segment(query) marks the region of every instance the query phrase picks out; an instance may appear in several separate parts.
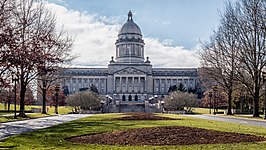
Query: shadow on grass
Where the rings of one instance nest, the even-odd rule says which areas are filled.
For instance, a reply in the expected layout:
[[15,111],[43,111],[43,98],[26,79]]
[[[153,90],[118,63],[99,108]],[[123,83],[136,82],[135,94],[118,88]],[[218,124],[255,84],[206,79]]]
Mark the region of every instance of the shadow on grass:
[[17,147],[15,146],[0,146],[0,149],[11,149]]

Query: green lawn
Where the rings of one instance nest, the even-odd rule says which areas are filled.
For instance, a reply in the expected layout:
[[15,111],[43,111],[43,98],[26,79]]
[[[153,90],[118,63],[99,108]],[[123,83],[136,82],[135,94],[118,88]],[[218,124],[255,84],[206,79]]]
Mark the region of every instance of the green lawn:
[[[55,110],[54,106],[50,107],[51,106],[47,106],[48,110],[48,114],[34,113],[27,113],[28,118],[22,118],[18,117],[18,119],[14,119],[14,113],[12,112],[0,112],[0,123],[12,121],[22,120],[43,117],[54,115],[56,115],[54,110]],[[66,114],[72,111],[67,107],[65,106],[59,106],[58,109],[59,114]],[[43,106],[31,105],[26,105],[25,108],[25,110],[31,110],[33,108],[37,108],[41,109],[42,107]],[[4,104],[2,103],[0,103],[0,110],[5,110]],[[12,103],[10,106],[10,110],[14,110],[14,106]],[[19,105],[17,105],[17,111],[19,111]],[[11,116],[6,116],[9,115]]]
[[110,131],[121,130],[132,128],[150,127],[157,126],[185,126],[196,127],[214,130],[222,131],[243,133],[264,136],[266,136],[266,128],[248,126],[236,124],[214,121],[192,118],[184,116],[172,115],[164,115],[166,116],[179,118],[182,120],[158,121],[120,121],[108,120],[108,119],[121,116],[117,114],[101,114],[67,123],[66,123],[45,129],[12,137],[1,142],[0,143],[0,148],[14,147],[14,149],[74,149],[72,150],[79,149],[122,149],[120,150],[129,149],[141,149],[145,150],[150,149],[204,149],[266,149],[266,143],[250,143],[228,144],[216,144],[202,145],[180,146],[119,146],[101,145],[79,144],[75,144],[65,141],[64,138],[81,135],[93,133],[108,132]]
[[43,117],[53,116],[49,114],[32,113],[29,113],[25,114],[29,117],[27,118],[16,117],[18,118],[16,119],[14,119],[14,116],[12,112],[12,115],[5,116],[1,115],[3,116],[0,116],[0,123],[14,121],[22,120],[31,119]]
[[[198,114],[210,114],[210,109],[208,108],[193,108],[193,111],[191,112]],[[218,109],[218,113],[221,114],[225,113],[224,112],[224,110],[222,109]],[[213,113],[213,109],[211,109],[211,113]]]
[[[72,111],[66,106],[59,106],[58,109],[59,114],[66,114]],[[40,105],[25,105],[25,110],[32,110],[32,108],[37,108],[41,109],[43,107]],[[54,110],[55,110],[54,106],[47,106],[48,110],[48,114],[54,114]],[[0,103],[0,110],[5,110],[5,105],[2,103]],[[10,110],[14,110],[14,104],[11,104],[10,106]],[[18,104],[16,108],[18,112],[19,109],[19,105]],[[1,112],[0,116],[2,114]],[[7,110],[7,105],[6,108]]]

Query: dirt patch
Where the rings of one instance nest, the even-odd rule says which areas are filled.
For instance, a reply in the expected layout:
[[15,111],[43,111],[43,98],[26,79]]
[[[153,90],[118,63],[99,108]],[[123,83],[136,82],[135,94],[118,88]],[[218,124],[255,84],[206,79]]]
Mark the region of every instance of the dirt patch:
[[78,137],[74,137],[66,140],[77,143],[92,144],[120,145],[154,145],[158,146],[167,145],[181,145],[204,144],[218,144],[231,143],[250,142],[254,142],[265,141],[266,139],[262,137],[246,134],[242,134],[226,132],[221,132],[217,131],[198,128],[187,127],[181,126],[167,126],[163,127],[158,127],[144,128],[132,129],[107,133],[96,134],[92,135],[87,135]]
[[157,116],[151,113],[137,112],[132,112],[130,113],[123,113],[128,116],[126,116],[119,118],[115,118],[111,120],[179,120],[181,119],[171,118],[167,117]]

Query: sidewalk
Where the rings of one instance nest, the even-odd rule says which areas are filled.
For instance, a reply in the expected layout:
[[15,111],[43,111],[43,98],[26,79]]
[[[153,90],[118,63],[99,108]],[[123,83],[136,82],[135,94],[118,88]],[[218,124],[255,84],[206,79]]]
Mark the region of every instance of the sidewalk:
[[237,123],[247,125],[253,126],[257,126],[266,128],[266,121],[264,120],[249,118],[251,119],[247,118],[237,117],[232,116],[228,116],[212,115],[185,115],[187,116],[194,117],[202,119],[213,120],[226,122]]
[[62,115],[45,117],[41,118],[27,120],[10,122],[2,123],[0,123],[0,140],[6,138],[10,137],[10,136],[27,132],[30,132],[35,130],[49,127],[66,122],[67,122],[91,116],[91,114],[69,114],[65,115]]

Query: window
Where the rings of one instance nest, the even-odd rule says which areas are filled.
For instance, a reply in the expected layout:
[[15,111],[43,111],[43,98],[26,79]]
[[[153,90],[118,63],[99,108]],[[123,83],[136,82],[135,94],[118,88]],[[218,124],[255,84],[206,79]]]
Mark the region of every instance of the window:
[[135,101],[138,101],[138,97],[139,96],[135,95]]

